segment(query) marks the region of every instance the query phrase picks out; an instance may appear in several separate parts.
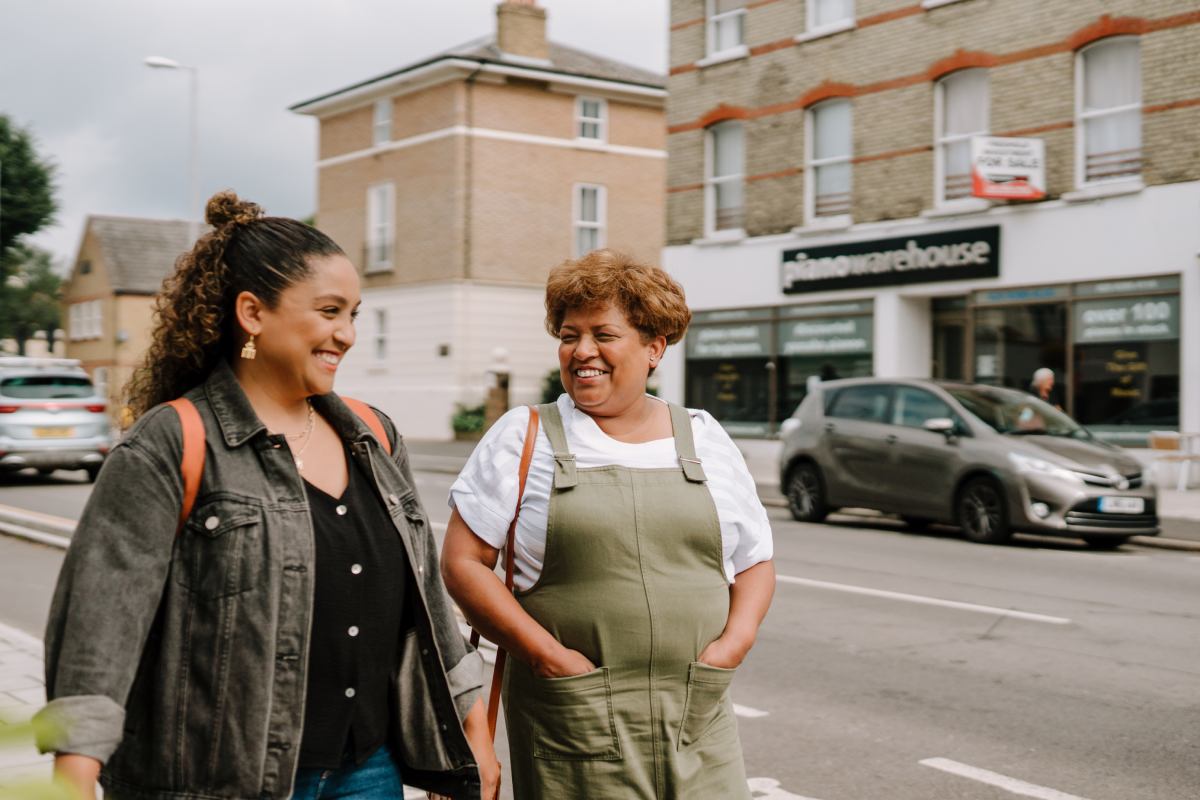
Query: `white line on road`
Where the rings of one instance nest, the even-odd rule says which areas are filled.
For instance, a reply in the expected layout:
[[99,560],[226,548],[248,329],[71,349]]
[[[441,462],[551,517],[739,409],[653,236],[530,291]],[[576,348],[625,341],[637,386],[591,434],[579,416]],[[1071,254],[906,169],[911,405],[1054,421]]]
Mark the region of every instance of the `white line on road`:
[[943,599],[858,586],[783,575],[777,575],[777,581],[815,588],[825,589],[914,603],[1007,617],[1041,623],[1061,625],[1071,624],[1072,620],[1065,618]]
[[782,789],[780,781],[772,778],[757,777],[748,779],[748,787],[751,791],[755,800],[814,800],[816,799],[794,794]]
[[768,716],[769,712],[741,705],[734,703],[733,708],[736,715],[745,718],[759,718]]
[[930,758],[918,762],[923,765],[1000,788],[1013,794],[1044,800],[1087,800],[1079,796],[1033,784],[984,769],[975,767],[945,758]]
[[43,644],[42,640],[19,629],[0,622],[0,640],[5,640],[23,649],[40,654],[43,652]]

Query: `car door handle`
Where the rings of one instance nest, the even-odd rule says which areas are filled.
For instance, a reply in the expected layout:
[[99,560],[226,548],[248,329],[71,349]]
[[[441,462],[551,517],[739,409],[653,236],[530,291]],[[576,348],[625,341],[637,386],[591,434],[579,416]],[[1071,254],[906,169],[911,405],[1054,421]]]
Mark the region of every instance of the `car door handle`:
[[885,442],[890,445],[894,444],[898,441],[898,437],[893,434],[885,437]]

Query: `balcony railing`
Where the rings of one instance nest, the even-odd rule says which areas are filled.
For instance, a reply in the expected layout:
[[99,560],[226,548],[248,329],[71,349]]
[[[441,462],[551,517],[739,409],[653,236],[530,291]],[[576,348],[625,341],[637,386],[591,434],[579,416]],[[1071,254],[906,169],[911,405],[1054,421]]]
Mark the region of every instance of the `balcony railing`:
[[363,261],[365,273],[390,271],[394,268],[395,242],[391,239],[384,239],[375,241],[368,241],[363,247]]
[[836,193],[818,194],[814,199],[814,209],[816,216],[832,216],[845,215],[851,213],[851,193]]
[[1139,175],[1142,171],[1142,157],[1140,148],[1125,149],[1087,155],[1085,159],[1085,180],[1090,182]]
[[716,209],[714,224],[715,230],[735,230],[744,227],[744,208],[740,206],[735,207],[721,208]]

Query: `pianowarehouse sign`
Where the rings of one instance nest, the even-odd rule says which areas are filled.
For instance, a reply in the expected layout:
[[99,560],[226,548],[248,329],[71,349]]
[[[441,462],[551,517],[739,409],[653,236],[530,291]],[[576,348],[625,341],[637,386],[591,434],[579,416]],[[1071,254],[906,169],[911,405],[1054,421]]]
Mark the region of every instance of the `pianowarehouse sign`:
[[783,251],[780,287],[785,294],[793,294],[841,289],[995,277],[999,276],[1000,252],[1000,229],[998,225],[929,234]]

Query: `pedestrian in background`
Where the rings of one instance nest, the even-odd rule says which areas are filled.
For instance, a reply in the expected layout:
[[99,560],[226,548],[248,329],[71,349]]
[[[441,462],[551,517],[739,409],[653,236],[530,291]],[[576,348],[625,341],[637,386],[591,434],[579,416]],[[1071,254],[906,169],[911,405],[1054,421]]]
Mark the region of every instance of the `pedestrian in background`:
[[[478,692],[480,663],[461,636],[440,580],[434,540],[418,499],[402,442],[387,417],[358,416],[332,391],[338,364],[353,344],[360,293],[358,272],[334,241],[301,221],[262,215],[258,206],[223,192],[208,201],[207,218],[211,228],[180,261],[160,296],[152,345],[128,392],[136,424],[109,455],[78,526],[58,581],[46,634],[47,706],[39,714],[60,731],[38,744],[56,755],[56,771],[91,798],[98,777],[110,798],[398,798],[403,781],[456,798],[480,798],[494,798],[500,777]],[[206,456],[194,511],[181,521],[184,500],[182,413],[161,404],[183,395],[203,421]]]
[[[443,548],[443,571],[451,594],[477,629],[515,656],[504,677],[504,705],[515,797],[563,800],[749,798],[740,742],[728,690],[736,669],[749,652],[774,591],[770,525],[741,454],[719,424],[707,413],[683,409],[646,394],[646,383],[669,345],[680,341],[691,319],[681,287],[664,272],[610,251],[598,251],[552,270],[546,290],[547,329],[557,340],[563,396],[538,410],[540,420],[524,495],[518,498],[518,468],[531,411],[520,407],[507,413],[485,436],[451,489],[452,514]],[[492,572],[519,502],[515,541],[515,597]]]
[[1053,370],[1043,366],[1034,372],[1028,391],[1035,396],[1060,410],[1063,408],[1060,394],[1056,388],[1055,374]]

